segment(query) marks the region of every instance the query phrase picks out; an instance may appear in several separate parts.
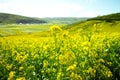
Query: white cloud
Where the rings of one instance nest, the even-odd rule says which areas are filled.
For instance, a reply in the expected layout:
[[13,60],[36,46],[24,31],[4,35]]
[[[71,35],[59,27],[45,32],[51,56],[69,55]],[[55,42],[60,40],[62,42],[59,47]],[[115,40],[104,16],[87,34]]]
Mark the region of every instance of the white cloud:
[[6,3],[2,3],[1,5],[0,3],[0,11],[3,12],[12,13],[22,15],[34,17],[57,17],[61,16],[64,17],[68,17],[73,15],[77,13],[81,10],[82,10],[82,6],[78,5],[79,4],[67,3],[62,3],[51,5],[31,5],[33,4],[29,5],[17,4]]
[[89,3],[93,3],[97,1],[98,0],[85,0]]
[[[9,3],[0,3],[0,12],[4,12],[16,14],[25,16],[36,17],[83,17],[87,16],[88,17],[92,17],[97,15],[97,12],[93,11],[89,11],[85,9],[86,8],[81,5],[80,4],[80,3],[57,3],[58,2],[51,4],[43,2],[45,3],[41,4],[43,3],[38,3],[36,4],[31,2],[27,4],[27,2],[23,3],[22,2],[18,4],[15,2],[16,3],[12,2],[7,2]],[[92,1],[94,0],[90,0],[88,1]],[[14,1],[16,0],[12,0]],[[44,0],[46,1],[48,0]],[[55,0],[51,0],[53,1]]]
[[85,13],[87,14],[86,15],[89,17],[94,17],[100,15],[95,11],[89,11]]

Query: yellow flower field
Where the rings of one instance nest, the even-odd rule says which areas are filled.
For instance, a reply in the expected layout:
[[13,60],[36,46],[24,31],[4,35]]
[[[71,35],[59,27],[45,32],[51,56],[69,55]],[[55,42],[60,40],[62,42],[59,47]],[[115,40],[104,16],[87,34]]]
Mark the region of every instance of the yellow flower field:
[[41,37],[37,36],[37,37],[32,35],[30,36],[26,35],[16,36],[0,37],[0,80],[7,80],[5,79],[12,80],[118,80],[120,77],[120,33],[94,32],[96,31],[89,32],[79,31],[73,34],[68,31],[62,30],[61,28],[54,26],[56,27],[51,28],[51,33],[50,31],[51,36],[47,37]]

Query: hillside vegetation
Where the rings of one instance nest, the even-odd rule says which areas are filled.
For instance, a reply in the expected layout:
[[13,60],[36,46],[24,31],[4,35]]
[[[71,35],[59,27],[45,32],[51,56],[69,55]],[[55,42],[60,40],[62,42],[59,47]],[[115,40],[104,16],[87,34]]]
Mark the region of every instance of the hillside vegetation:
[[14,24],[12,23],[16,24],[23,23],[24,24],[28,23],[32,24],[37,23],[44,23],[59,24],[71,24],[75,22],[83,21],[89,18],[83,18],[69,17],[62,17],[48,18],[32,18],[24,16],[17,15],[13,14],[4,13],[0,13],[0,24]]
[[91,21],[86,21],[72,24],[71,25],[67,25],[66,28],[68,30],[71,32],[79,31],[80,30],[89,31],[93,30],[94,26],[95,26],[100,29],[102,30],[100,31],[107,32],[119,32],[120,30],[120,21],[109,22],[111,23],[107,22],[98,20],[89,20]]
[[[120,26],[120,22],[116,20],[113,22],[109,22],[98,20],[91,20],[89,21],[78,22],[70,25],[46,25],[42,24],[40,25],[36,25],[36,29],[45,28],[49,31],[38,32],[39,31],[35,30],[36,32],[28,33],[25,31],[23,31],[23,29],[28,30],[28,26],[31,29],[35,29],[35,25],[24,25],[23,27],[20,25],[16,25],[17,27],[9,25],[8,27],[5,25],[0,28],[1,32],[5,35],[1,35],[0,40],[0,80],[119,80],[120,78]],[[8,32],[9,34],[9,29],[14,31],[16,32],[11,35],[7,35]],[[62,27],[65,26],[65,28]],[[18,28],[21,27],[23,28]]]
[[100,16],[93,18],[87,20],[100,20],[108,22],[116,21],[120,21],[120,13],[115,13],[111,14],[102,16]]
[[15,24],[23,23],[24,24],[29,23],[33,24],[34,23],[48,23],[46,21],[34,18],[27,17],[18,15],[11,14],[5,13],[0,13],[0,24],[11,24],[15,23],[13,24],[17,23]]
[[93,30],[94,26],[95,26],[100,29],[102,30],[100,31],[107,32],[120,32],[120,20],[119,22],[120,17],[120,13],[115,13],[117,14],[113,14],[97,17],[88,19],[85,21],[74,23],[66,26],[66,30],[67,28],[70,32],[73,31],[73,32],[81,30],[81,29],[87,31],[85,30],[89,31]]
[[72,24],[76,22],[84,21],[88,19],[87,17],[83,17],[79,18],[75,17],[57,17],[53,18],[39,18],[46,21],[49,23],[56,24]]

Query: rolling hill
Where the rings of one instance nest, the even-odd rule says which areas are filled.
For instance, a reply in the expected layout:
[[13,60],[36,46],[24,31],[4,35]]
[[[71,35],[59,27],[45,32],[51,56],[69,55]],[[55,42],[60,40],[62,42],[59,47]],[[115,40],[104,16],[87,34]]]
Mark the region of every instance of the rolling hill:
[[109,32],[107,31],[114,32],[112,31],[116,32],[120,32],[120,13],[114,13],[116,14],[111,14],[97,17],[88,19],[85,21],[74,23],[70,25],[67,25],[66,28],[70,31],[78,31],[79,29],[86,30],[92,30],[95,25],[96,25],[96,27],[100,28],[101,26],[102,30],[103,31],[107,32],[105,31]]
[[48,17],[44,18],[39,18],[46,21],[49,23],[56,24],[74,24],[72,23],[83,21],[88,19],[88,17],[79,17],[81,18],[75,17],[55,17],[49,18],[51,17]]
[[48,23],[46,21],[34,18],[28,17],[17,15],[5,13],[0,13],[0,24],[9,24],[18,23],[16,24],[23,23],[23,24],[30,23]]
[[14,14],[4,13],[0,13],[0,24],[11,24],[16,23],[14,24],[24,23],[22,24],[31,23],[29,24],[38,23],[45,23],[60,24],[71,24],[76,22],[83,21],[89,19],[86,17],[79,18],[73,17],[54,17],[52,18],[48,17],[42,18],[34,18],[23,16],[18,15]]
[[110,14],[101,16],[96,16],[98,17],[87,19],[90,20],[103,20],[107,22],[118,21],[120,21],[120,13],[112,13],[114,14]]

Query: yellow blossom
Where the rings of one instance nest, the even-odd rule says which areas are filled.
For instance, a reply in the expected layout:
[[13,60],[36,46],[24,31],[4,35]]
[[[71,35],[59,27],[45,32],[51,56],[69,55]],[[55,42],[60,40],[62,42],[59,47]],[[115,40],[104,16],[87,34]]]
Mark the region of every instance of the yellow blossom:
[[112,72],[108,70],[109,71],[105,71],[104,75],[107,77],[112,77],[113,76]]
[[70,76],[71,80],[82,80],[82,77],[79,75],[73,72],[70,74]]
[[58,26],[54,26],[56,25],[50,27],[51,32],[52,31],[62,31],[62,29]]
[[103,59],[99,59],[98,62],[100,62],[105,63],[105,62]]
[[23,70],[23,67],[19,67],[19,71]]
[[72,64],[74,65],[69,66],[66,71],[73,70],[75,69],[77,64]]
[[90,67],[89,67],[87,71],[88,73],[95,77],[96,71],[96,70]]
[[25,77],[19,77],[21,78],[17,78],[16,80],[26,80]]
[[12,64],[9,65],[8,63],[6,66],[6,67],[9,71],[12,67]]
[[12,80],[14,76],[15,72],[16,71],[11,71],[9,74],[8,80]]
[[45,60],[43,62],[43,67],[47,67],[48,66],[48,62],[49,61]]

